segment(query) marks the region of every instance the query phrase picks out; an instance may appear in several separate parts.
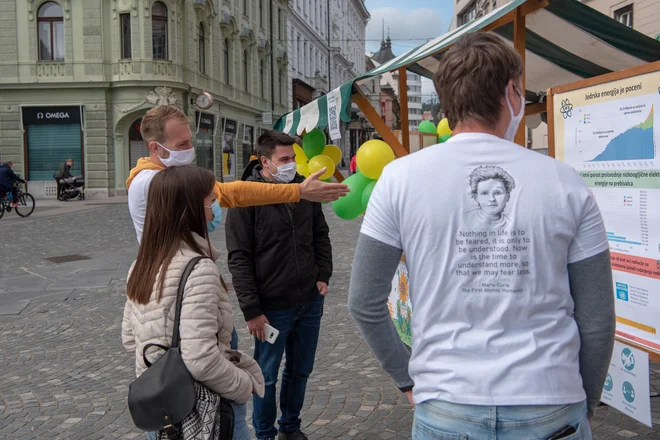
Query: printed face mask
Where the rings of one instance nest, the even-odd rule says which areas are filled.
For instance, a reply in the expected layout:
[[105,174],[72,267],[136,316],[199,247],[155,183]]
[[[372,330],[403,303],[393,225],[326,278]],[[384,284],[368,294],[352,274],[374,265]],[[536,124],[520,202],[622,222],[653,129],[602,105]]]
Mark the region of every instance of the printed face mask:
[[195,153],[194,148],[178,151],[173,151],[168,149],[161,144],[157,142],[158,145],[166,151],[170,153],[168,158],[160,158],[161,162],[167,167],[176,166],[182,166],[189,165],[193,161],[195,157]]
[[212,210],[214,216],[212,220],[207,222],[207,231],[210,232],[214,231],[221,224],[222,220],[222,210],[217,199],[209,206],[204,206]]
[[281,183],[289,183],[295,178],[297,167],[295,161],[282,165],[278,167],[272,162],[272,161],[268,160],[271,164],[277,167],[277,173],[277,174],[271,173],[274,179]]
[[515,91],[520,95],[521,105],[520,110],[518,115],[514,115],[513,109],[509,99],[508,86],[505,91],[505,95],[508,108],[511,116],[511,120],[507,129],[504,136],[505,140],[514,141],[517,130],[520,123],[524,115],[524,111],[525,103],[524,99],[522,95],[514,84]]

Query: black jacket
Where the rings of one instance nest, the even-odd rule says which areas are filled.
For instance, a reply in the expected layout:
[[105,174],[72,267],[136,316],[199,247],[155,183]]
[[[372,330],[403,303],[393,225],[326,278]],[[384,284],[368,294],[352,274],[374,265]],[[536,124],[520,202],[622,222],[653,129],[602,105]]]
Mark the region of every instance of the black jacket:
[[[320,204],[302,200],[298,203],[270,205],[229,209],[225,225],[229,267],[241,309],[246,320],[253,319],[266,311],[290,308],[311,303],[318,295],[317,281],[329,282],[333,270],[331,246],[328,227]],[[254,160],[245,170],[242,180],[253,181],[264,181],[260,172],[262,167]],[[299,183],[305,179],[298,174],[292,183]]]
[[4,188],[6,190],[13,188],[14,182],[17,181],[25,184],[25,181],[17,176],[13,171],[11,167],[5,163],[5,164],[0,165],[0,188]]
[[61,179],[70,178],[74,176],[70,173],[70,169],[71,167],[65,162],[60,165],[58,172],[53,176],[57,179]]

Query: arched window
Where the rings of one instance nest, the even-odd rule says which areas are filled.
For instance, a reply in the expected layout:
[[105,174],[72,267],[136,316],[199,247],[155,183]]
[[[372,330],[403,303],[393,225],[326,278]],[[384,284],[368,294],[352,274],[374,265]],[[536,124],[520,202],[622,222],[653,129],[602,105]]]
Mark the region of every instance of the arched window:
[[226,84],[230,84],[230,66],[229,47],[229,43],[228,39],[225,39],[223,43],[223,51],[224,73],[224,80]]
[[203,23],[200,23],[198,32],[199,32],[198,38],[199,40],[199,49],[198,47],[199,55],[199,70],[201,74],[206,74],[206,66],[205,57],[206,53],[205,40],[205,31]]
[[248,93],[248,86],[249,82],[248,77],[248,52],[249,51],[245,50],[243,56],[243,67],[244,87],[244,91]]
[[61,6],[55,2],[46,2],[39,8],[38,15],[39,61],[64,61],[64,29],[63,12]]
[[153,60],[168,60],[168,13],[167,8],[162,2],[154,2],[152,6],[152,33],[153,55]]
[[260,89],[262,97],[262,98],[266,99],[265,80],[264,81],[265,73],[265,61],[261,59],[260,66],[260,73],[259,71],[260,77]]

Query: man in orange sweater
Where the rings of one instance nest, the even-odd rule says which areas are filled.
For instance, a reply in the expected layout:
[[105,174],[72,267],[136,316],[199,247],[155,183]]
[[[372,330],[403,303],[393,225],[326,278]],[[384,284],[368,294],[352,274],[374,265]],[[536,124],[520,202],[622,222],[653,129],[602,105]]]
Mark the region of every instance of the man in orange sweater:
[[[129,209],[139,242],[141,239],[147,203],[147,197],[150,181],[157,172],[170,166],[188,165],[193,162],[195,156],[189,119],[179,108],[172,106],[158,106],[149,110],[142,119],[140,132],[150,152],[150,157],[139,159],[136,167],[131,170],[127,181]],[[348,192],[348,188],[345,184],[323,183],[318,178],[325,170],[321,170],[297,185],[272,185],[263,183],[238,181],[227,183],[216,182],[214,191],[221,207],[227,208],[298,202],[303,199],[314,202],[328,202],[336,200]]]

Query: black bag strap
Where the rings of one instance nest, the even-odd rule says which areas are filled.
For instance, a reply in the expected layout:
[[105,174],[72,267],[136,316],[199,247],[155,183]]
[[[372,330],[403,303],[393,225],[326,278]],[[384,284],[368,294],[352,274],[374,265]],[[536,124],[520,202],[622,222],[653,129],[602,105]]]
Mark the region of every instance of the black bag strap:
[[172,342],[170,348],[178,348],[180,343],[180,336],[179,331],[181,311],[185,285],[190,274],[201,259],[209,257],[198,256],[191,259],[183,271],[179,284],[177,294],[174,324],[172,338]]

